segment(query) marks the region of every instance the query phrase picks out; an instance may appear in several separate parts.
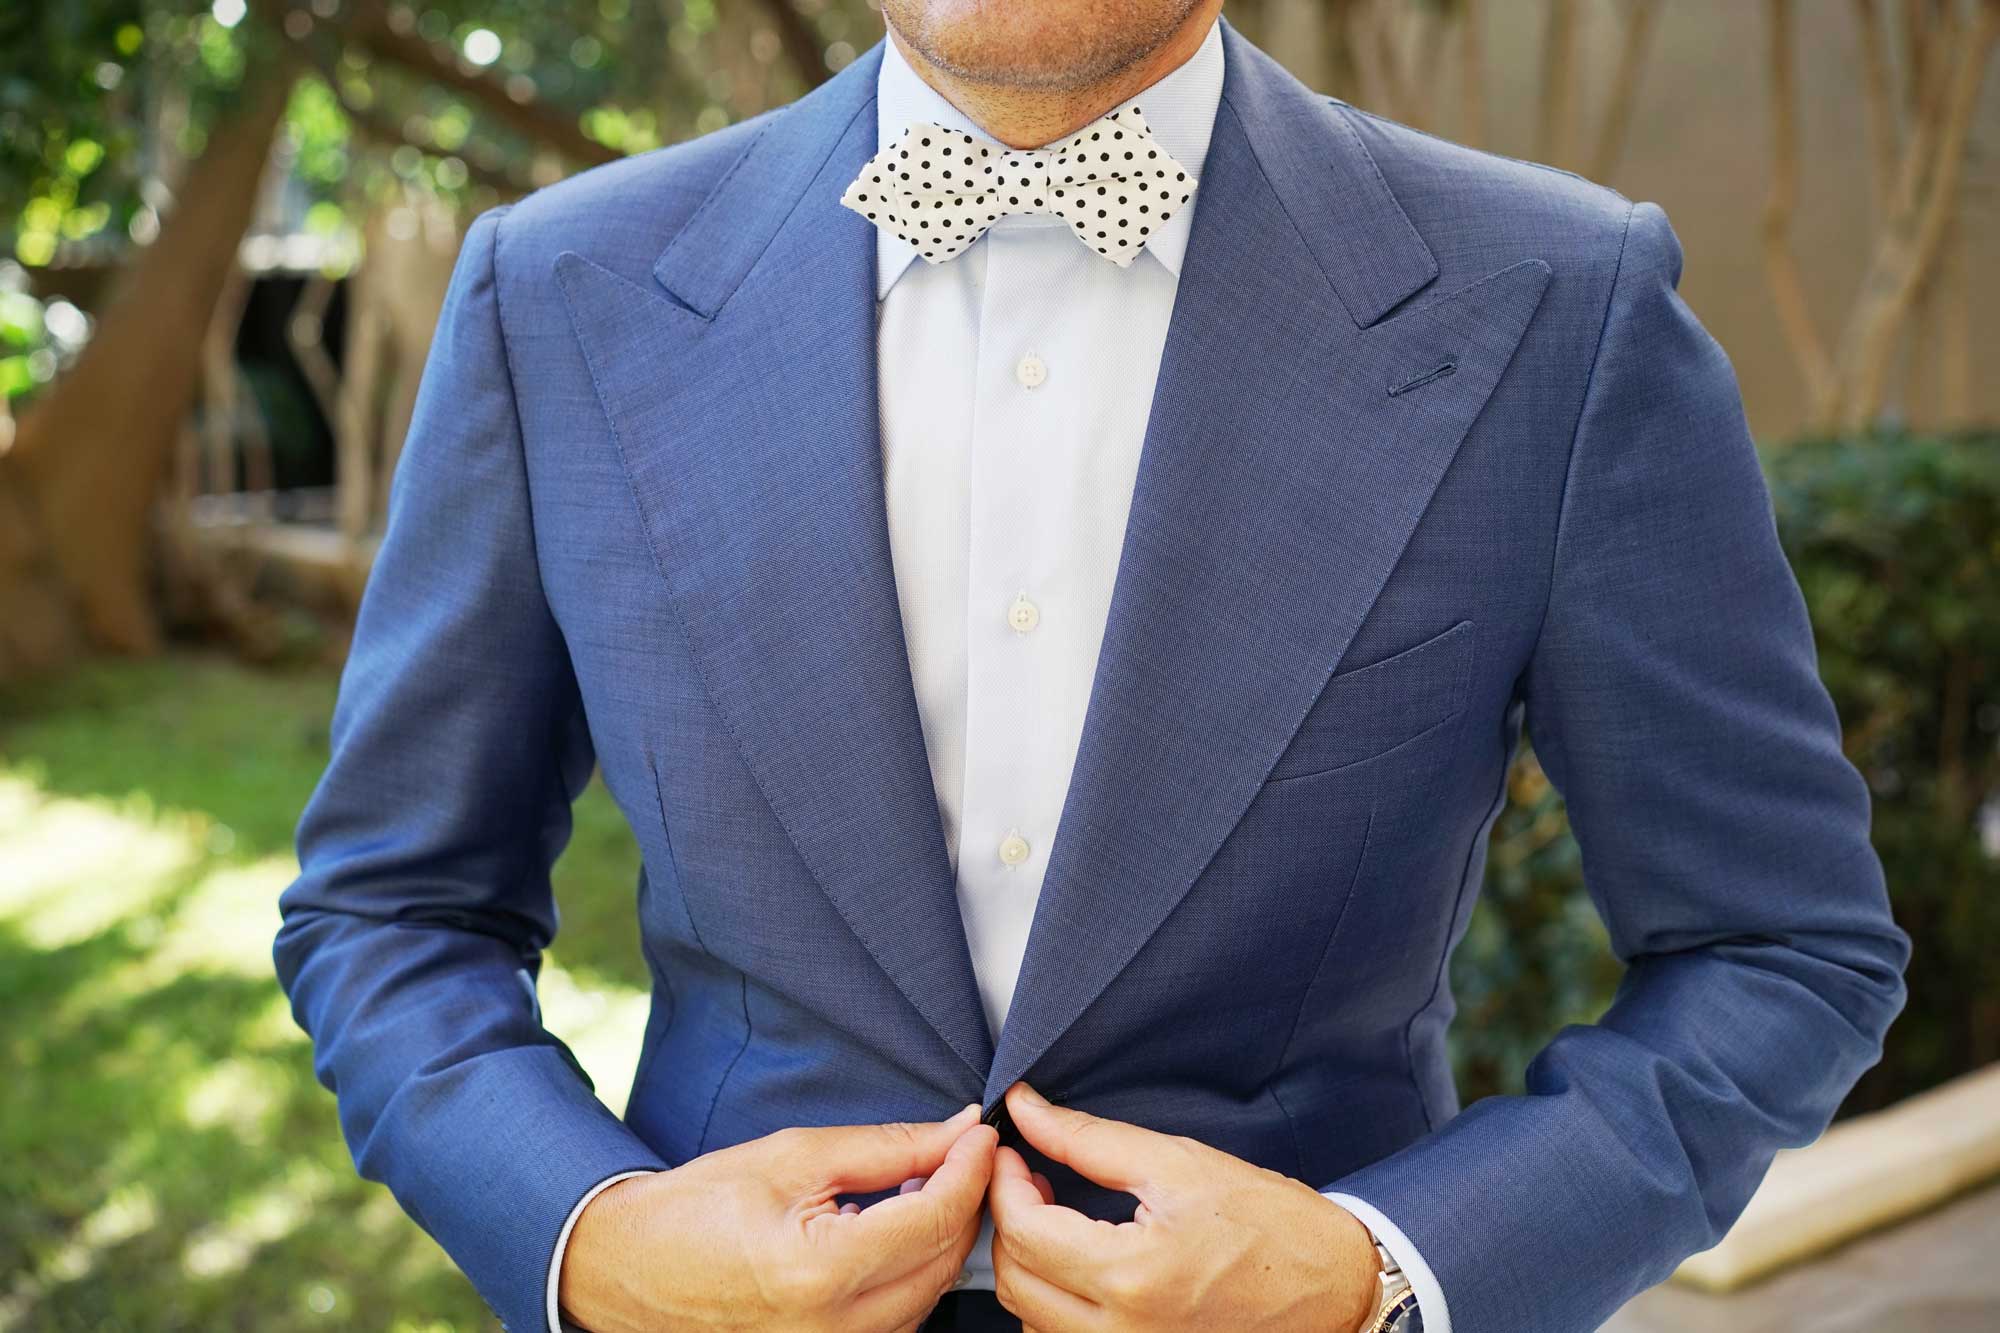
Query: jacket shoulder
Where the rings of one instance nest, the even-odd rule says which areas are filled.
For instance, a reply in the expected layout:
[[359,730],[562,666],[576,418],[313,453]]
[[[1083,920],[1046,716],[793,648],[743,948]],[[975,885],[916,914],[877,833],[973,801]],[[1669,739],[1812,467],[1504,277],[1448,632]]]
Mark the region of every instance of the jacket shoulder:
[[635,281],[645,280],[655,260],[783,107],[779,107],[700,136],[592,167],[535,191],[504,207],[504,219],[496,241],[499,263],[509,272],[526,277],[549,273],[558,254],[570,250]]
[[1619,191],[1567,170],[1464,145],[1331,98],[1344,121],[1359,138],[1403,210],[1438,260],[1442,290],[1449,291],[1526,258],[1548,261],[1556,278],[1616,270],[1635,203]]

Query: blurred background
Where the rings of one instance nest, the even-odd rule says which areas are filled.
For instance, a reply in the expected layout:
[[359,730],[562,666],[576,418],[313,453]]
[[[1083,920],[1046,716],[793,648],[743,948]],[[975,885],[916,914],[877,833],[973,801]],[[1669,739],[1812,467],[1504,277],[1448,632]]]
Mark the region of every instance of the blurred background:
[[[383,1189],[359,1181],[269,967],[277,894],[292,877],[291,827],[322,766],[338,667],[458,238],[476,211],[597,163],[701,134],[799,95],[879,39],[881,17],[866,0],[9,0],[0,10],[0,1014],[0,1329],[491,1329],[485,1307]],[[2000,0],[1229,0],[1227,17],[1315,87],[1440,135],[1577,171],[1666,208],[1686,248],[1683,294],[1734,359],[1851,756],[1874,789],[1876,843],[1915,950],[1909,1007],[1833,1133],[1787,1177],[1810,1204],[1865,1195],[1843,1172],[1894,1175],[1907,1198],[1802,1250],[1837,1249],[1724,1296],[1662,1288],[1621,1316],[1629,1328],[1999,1328],[2000,1153],[2000,607],[2000,77]],[[1528,1058],[1557,1028],[1601,1013],[1618,981],[1557,799],[1524,746],[1492,848],[1486,894],[1453,965],[1463,1098],[1517,1090]],[[546,1014],[618,1109],[632,1074],[647,1000],[632,906],[638,855],[609,798],[593,785],[556,878],[563,924],[541,983]]]

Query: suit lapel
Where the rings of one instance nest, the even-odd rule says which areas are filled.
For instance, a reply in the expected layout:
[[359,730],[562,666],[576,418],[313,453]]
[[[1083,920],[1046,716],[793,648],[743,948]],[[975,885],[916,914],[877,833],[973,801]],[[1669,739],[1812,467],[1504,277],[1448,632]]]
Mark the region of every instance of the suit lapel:
[[1006,1028],[994,1050],[974,982],[912,688],[883,510],[875,365],[872,229],[836,199],[876,146],[872,101],[880,44],[812,94],[773,116],[642,282],[565,252],[557,272],[671,597],[711,695],[804,863],[888,976],[998,1099],[1113,981],[1180,901],[1237,822],[1369,611],[1463,437],[1507,365],[1548,281],[1547,265],[1526,260],[1452,293],[1416,298],[1439,269],[1340,112],[1293,80],[1224,21],[1226,80],[1147,432],[1081,744]]
[[567,251],[556,270],[660,567],[698,667],[750,770],[816,880],[894,984],[978,1076],[985,1076],[992,1050],[970,963],[913,691],[891,562],[882,489],[875,369],[874,230],[836,200],[876,147],[874,92],[879,46],[814,93],[773,116],[642,283]]
[[1025,1073],[1128,964],[1189,889],[1238,821],[1375,601],[1466,431],[1495,386],[1538,304],[1550,270],[1538,259],[1521,262],[1457,292],[1407,303],[1439,269],[1340,111],[1284,72],[1225,23],[1226,80],[1145,439],[1112,602],[1079,750],[1012,1004],[986,1084],[988,1105]]

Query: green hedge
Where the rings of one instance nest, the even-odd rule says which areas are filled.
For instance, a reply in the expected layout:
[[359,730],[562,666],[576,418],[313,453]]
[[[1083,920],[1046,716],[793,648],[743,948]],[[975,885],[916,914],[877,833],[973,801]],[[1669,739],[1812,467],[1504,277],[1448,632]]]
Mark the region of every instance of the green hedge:
[[[1842,1113],[1875,1108],[2000,1058],[2000,434],[1945,436],[1898,435],[1804,440],[1768,450],[1763,457],[1781,537],[1810,608],[1823,676],[1839,710],[1846,752],[1866,776],[1873,794],[1873,831],[1899,921],[1914,939],[1909,1006],[1890,1033],[1884,1059],[1857,1087]],[[1452,1032],[1460,1085],[1467,1101],[1489,1093],[1519,1091],[1524,1064],[1562,1025],[1593,1020],[1608,1003],[1620,971],[1582,886],[1578,855],[1557,797],[1524,744],[1510,779],[1511,800],[1494,831],[1484,896],[1452,967],[1461,1015]]]

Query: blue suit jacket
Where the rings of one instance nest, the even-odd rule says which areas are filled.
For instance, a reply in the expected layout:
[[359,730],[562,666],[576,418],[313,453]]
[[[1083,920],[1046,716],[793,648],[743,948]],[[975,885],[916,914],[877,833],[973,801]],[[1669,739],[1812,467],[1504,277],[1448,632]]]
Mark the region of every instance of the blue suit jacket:
[[[667,1166],[789,1125],[937,1118],[1025,1077],[1077,1107],[1204,1141],[1278,1172],[1366,1197],[1399,1223],[1435,1270],[1460,1333],[1586,1329],[1729,1226],[1778,1149],[1816,1136],[1900,1009],[1907,941],[1890,920],[1862,780],[1846,761],[1726,358],[1675,293],[1682,255],[1662,211],[1564,173],[1455,147],[1307,90],[1225,23],[1226,79],[1150,420],[1082,742],[1007,1026],[989,1039],[964,939],[907,666],[882,501],[874,367],[873,230],[835,201],[875,148],[876,47],[802,101],[716,133],[589,172],[478,218],[458,260],[337,705],[330,766],[304,814],[275,959],[363,1175],[386,1182],[515,1330],[538,1328],[556,1232],[588,1186],[619,1169]],[[1602,1023],[1565,1030],[1532,1064],[1526,1094],[1459,1109],[1447,1060],[1447,956],[1466,924],[1523,719],[1579,836],[1589,887],[1629,973]],[[595,757],[643,852],[637,922],[656,985],[643,1059],[621,1122],[539,1022],[532,977],[557,924],[547,876]],[[1061,1199],[1098,1216],[1128,1216],[1131,1202],[1038,1159]]]

